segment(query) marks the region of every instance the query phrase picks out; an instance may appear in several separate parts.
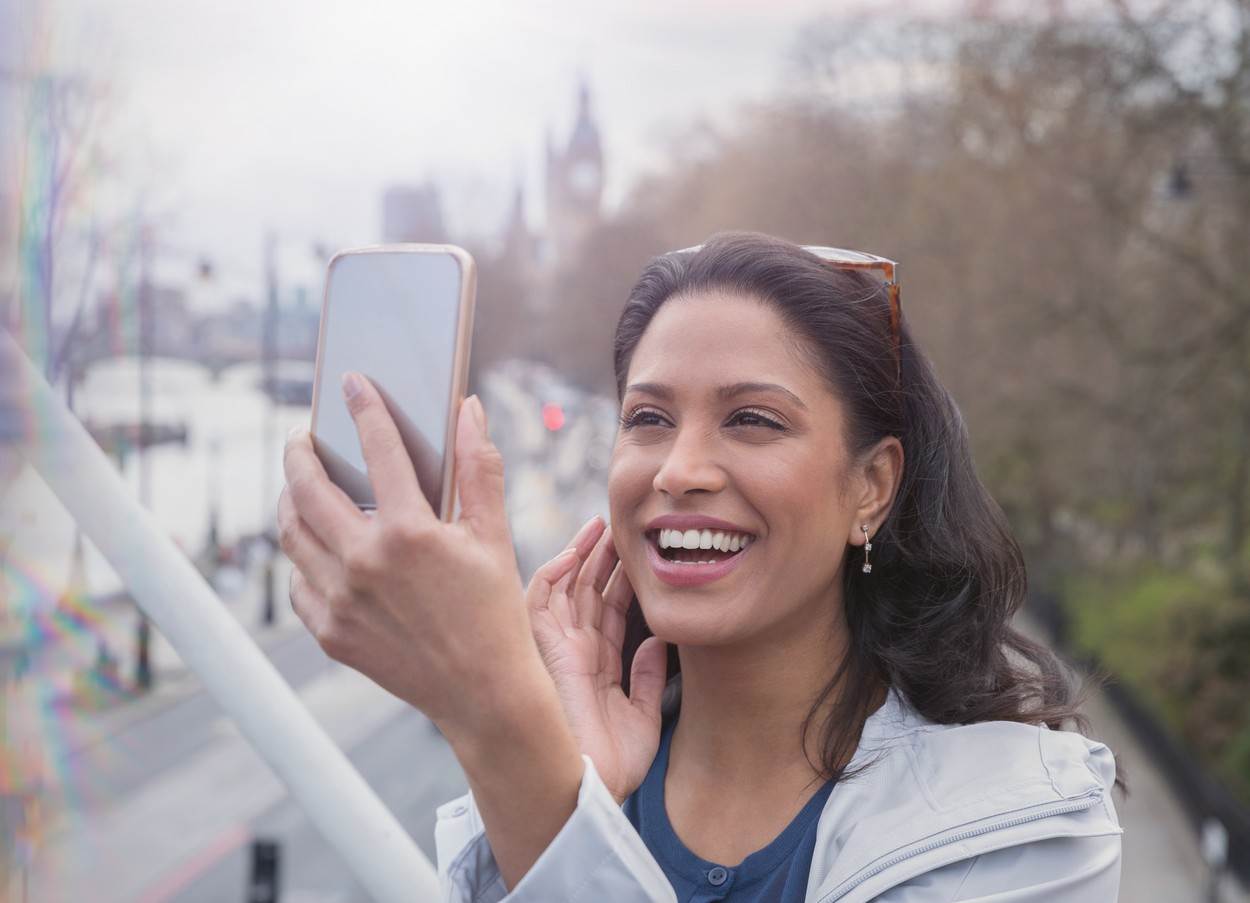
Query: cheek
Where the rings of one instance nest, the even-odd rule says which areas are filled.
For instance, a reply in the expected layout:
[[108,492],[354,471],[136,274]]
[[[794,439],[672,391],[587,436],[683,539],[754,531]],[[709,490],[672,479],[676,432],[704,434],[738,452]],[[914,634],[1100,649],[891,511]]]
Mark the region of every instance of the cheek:
[[776,511],[779,507],[784,511],[837,507],[841,504],[834,475],[834,466],[829,457],[806,449],[784,449],[775,454],[754,454],[735,462],[734,480],[744,494]]
[[640,579],[640,569],[645,566],[646,552],[642,530],[643,507],[653,491],[652,484],[654,473],[643,456],[635,449],[618,450],[613,455],[608,474],[608,515],[614,531],[614,542],[620,559],[627,563],[631,580]]
[[654,475],[647,460],[648,456],[633,448],[618,446],[614,451],[608,474],[608,495],[614,519],[618,514],[624,517],[629,517],[631,507],[641,504],[652,487],[652,479]]
[[770,531],[786,539],[784,554],[792,553],[805,556],[815,549],[828,550],[842,528],[847,503],[835,464],[827,455],[807,454],[782,459],[754,461],[754,467],[740,471],[739,485],[743,494],[755,504],[768,522]]

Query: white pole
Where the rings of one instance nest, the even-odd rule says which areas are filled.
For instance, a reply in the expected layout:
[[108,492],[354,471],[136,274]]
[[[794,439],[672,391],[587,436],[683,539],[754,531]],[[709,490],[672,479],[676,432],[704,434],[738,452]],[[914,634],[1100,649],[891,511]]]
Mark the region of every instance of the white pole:
[[399,823],[303,706],[298,697],[147,510],[138,504],[110,462],[28,359],[8,331],[0,327],[0,442],[16,440],[19,448],[109,562],[140,605],[291,792],[326,839],[338,851],[373,898],[386,903],[437,899],[437,873]]

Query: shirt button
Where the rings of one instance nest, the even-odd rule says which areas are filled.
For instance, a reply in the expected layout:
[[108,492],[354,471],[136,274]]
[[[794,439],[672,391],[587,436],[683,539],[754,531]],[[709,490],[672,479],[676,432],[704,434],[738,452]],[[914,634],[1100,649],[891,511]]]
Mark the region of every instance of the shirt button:
[[709,870],[707,874],[707,880],[714,886],[720,886],[726,882],[728,875],[727,870],[718,866]]
[[458,805],[453,809],[451,813],[453,817],[458,817],[464,815],[468,811],[466,807],[462,805]]

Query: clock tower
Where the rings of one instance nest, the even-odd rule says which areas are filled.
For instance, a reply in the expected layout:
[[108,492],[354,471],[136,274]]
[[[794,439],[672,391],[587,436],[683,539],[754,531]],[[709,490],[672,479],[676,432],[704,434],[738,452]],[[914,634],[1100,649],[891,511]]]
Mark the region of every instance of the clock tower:
[[579,87],[577,116],[567,147],[561,150],[555,147],[548,134],[546,155],[546,263],[558,265],[562,260],[575,253],[583,235],[599,220],[603,181],[603,159],[599,130],[592,116],[589,88],[584,78]]

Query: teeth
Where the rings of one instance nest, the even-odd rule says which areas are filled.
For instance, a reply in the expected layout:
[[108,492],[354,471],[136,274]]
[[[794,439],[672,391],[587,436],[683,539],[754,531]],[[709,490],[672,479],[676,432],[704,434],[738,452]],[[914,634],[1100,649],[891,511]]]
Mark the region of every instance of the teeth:
[[725,552],[735,552],[747,546],[751,540],[750,535],[724,532],[714,532],[710,530],[684,530],[660,529],[658,545],[662,549],[715,549]]

